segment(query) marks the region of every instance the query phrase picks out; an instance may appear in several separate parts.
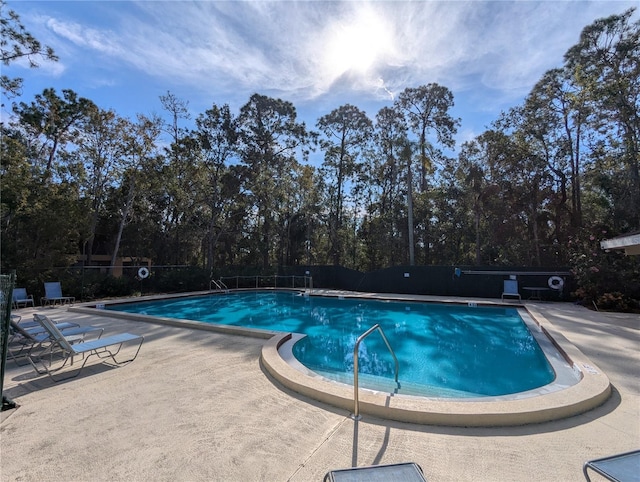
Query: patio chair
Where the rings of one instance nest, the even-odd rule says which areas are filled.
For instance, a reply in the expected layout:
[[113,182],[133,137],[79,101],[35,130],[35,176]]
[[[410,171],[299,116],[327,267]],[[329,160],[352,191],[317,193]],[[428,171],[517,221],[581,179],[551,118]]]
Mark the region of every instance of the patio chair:
[[640,450],[636,450],[629,452],[623,453],[588,461],[583,466],[583,473],[587,481],[591,480],[586,470],[590,469],[611,481],[626,482],[636,482],[640,481]]
[[12,298],[14,308],[26,307],[30,305],[32,308],[34,305],[34,300],[33,295],[28,295],[26,288],[14,288]]
[[418,464],[412,463],[401,463],[397,464],[380,465],[356,467],[344,469],[332,470],[325,475],[323,482],[360,482],[383,481],[422,482],[426,482],[422,469]]
[[503,290],[501,298],[504,303],[505,296],[512,297],[517,297],[520,302],[521,300],[521,296],[518,289],[518,281],[513,279],[507,279],[509,280],[504,280],[503,285]]
[[[10,325],[7,352],[18,366],[24,365],[17,361],[21,358],[26,357],[35,350],[44,350],[52,340],[48,331],[37,322],[37,326],[26,327],[12,319]],[[61,322],[54,324],[67,338],[70,342],[74,343],[86,340],[89,335],[96,338],[100,338],[105,329],[91,326],[81,326],[76,323],[68,322]]]
[[69,296],[63,296],[60,282],[45,282],[44,285],[45,292],[45,296],[41,300],[42,306],[53,305],[54,307],[56,303],[64,304],[68,303],[72,304],[75,300],[75,297]]
[[[122,366],[134,361],[138,354],[144,340],[143,336],[126,333],[122,333],[88,341],[82,341],[74,344],[47,317],[42,316],[39,319],[51,337],[51,343],[47,349],[38,354],[27,357],[38,374],[48,374],[53,381],[58,381],[78,376],[91,357],[96,356],[101,359],[104,364],[111,366]],[[55,374],[68,365],[73,365],[74,357],[83,355],[83,361],[79,369],[69,373],[65,376],[56,378]],[[137,345],[134,356],[120,361],[117,357],[125,344]],[[54,366],[54,358],[58,359],[58,366]]]

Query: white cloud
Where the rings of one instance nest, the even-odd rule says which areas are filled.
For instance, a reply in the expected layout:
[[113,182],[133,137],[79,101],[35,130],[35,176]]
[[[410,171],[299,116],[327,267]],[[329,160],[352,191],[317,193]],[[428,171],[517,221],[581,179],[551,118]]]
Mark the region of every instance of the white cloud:
[[99,3],[108,16],[89,19],[48,18],[46,26],[56,37],[56,49],[71,57],[85,58],[113,71],[115,79],[125,65],[152,77],[199,91],[215,91],[219,96],[236,92],[282,92],[292,100],[306,100],[325,95],[335,89],[356,96],[387,100],[406,87],[438,82],[456,92],[472,90],[494,96],[480,100],[489,103],[504,103],[523,97],[547,69],[561,65],[564,52],[577,41],[581,29],[596,18],[627,9],[633,2],[606,2],[540,1],[536,2],[478,1],[375,1],[331,2],[315,1],[189,2],[183,1],[151,2],[142,1],[133,3]]
[[47,27],[53,32],[59,36],[75,44],[76,46],[93,50],[112,56],[118,56],[124,54],[123,46],[116,41],[117,34],[107,30],[100,30],[93,28],[86,27],[75,22],[64,22],[51,18],[46,23]]

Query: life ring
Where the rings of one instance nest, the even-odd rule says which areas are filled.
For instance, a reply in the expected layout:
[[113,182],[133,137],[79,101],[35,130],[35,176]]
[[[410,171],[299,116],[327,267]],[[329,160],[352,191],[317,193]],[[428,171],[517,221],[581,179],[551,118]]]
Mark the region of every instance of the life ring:
[[548,287],[554,290],[562,290],[564,285],[564,279],[558,276],[551,276],[548,280]]
[[138,271],[138,277],[141,279],[146,279],[150,274],[149,269],[145,267],[141,267]]

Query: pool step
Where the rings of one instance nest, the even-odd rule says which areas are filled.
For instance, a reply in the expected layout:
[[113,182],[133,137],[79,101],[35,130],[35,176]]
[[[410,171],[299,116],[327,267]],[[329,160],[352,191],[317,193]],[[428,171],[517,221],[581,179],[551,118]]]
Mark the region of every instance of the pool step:
[[[406,382],[403,382],[401,372],[399,377],[400,385],[399,390],[393,379],[364,373],[359,373],[359,388],[382,392],[424,397],[449,398],[473,398],[485,396],[480,394],[445,388]],[[353,374],[349,373],[341,373],[318,370],[312,370],[316,373],[328,379],[351,386],[353,386]]]

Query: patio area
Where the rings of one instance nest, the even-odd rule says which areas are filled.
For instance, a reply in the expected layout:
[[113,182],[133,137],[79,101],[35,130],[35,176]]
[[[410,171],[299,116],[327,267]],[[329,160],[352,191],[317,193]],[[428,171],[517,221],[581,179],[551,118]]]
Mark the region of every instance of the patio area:
[[80,481],[177,481],[219,480],[224,481],[320,481],[330,469],[413,461],[421,466],[428,481],[506,481],[581,480],[584,461],[640,448],[640,315],[596,312],[572,304],[535,302],[535,308],[609,377],[614,391],[604,405],[580,415],[558,421],[516,427],[474,428],[416,425],[378,419],[365,415],[358,423],[350,418],[350,412],[313,401],[282,387],[261,368],[260,353],[265,340],[79,313],[60,308],[25,308],[15,312],[28,319],[35,312],[43,312],[56,321],[64,320],[104,327],[106,333],[125,331],[146,336],[139,357],[129,366],[115,369],[95,364],[85,369],[79,378],[54,384],[44,376],[36,376],[30,366],[18,367],[9,360],[5,377],[4,393],[19,404],[19,408],[1,414],[1,481],[75,480]]

